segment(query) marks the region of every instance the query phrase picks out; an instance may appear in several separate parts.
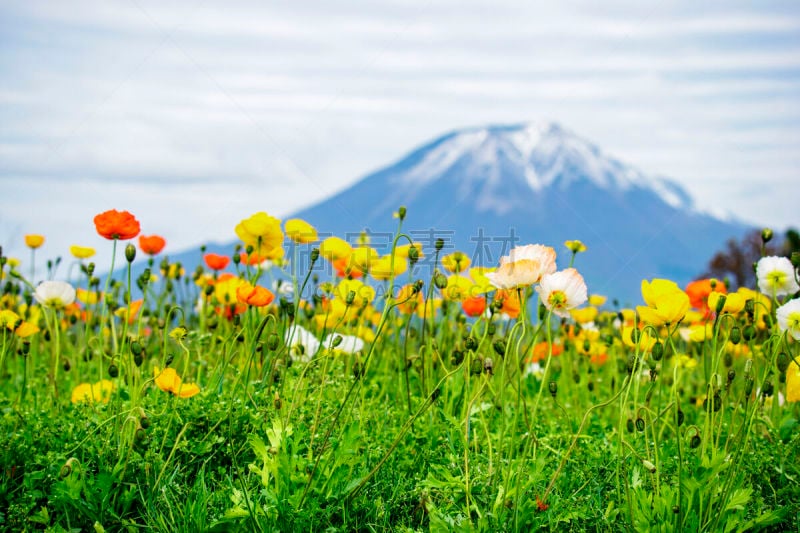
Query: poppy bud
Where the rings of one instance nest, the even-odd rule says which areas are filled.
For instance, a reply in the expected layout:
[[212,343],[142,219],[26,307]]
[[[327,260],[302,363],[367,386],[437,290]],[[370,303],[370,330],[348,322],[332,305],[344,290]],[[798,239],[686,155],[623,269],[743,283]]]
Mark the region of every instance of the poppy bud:
[[639,417],[638,416],[635,422],[635,426],[637,431],[642,432],[645,430],[645,422],[643,418]]
[[751,394],[753,390],[754,386],[754,379],[751,377],[746,377],[745,382],[744,390],[745,396],[749,397]]
[[726,352],[723,357],[723,362],[726,367],[726,368],[730,368],[732,366],[733,362],[733,357],[731,353],[730,352]]
[[757,334],[756,328],[751,324],[749,324],[744,328],[743,332],[743,336],[746,341],[749,341],[755,338]]
[[398,216],[401,221],[402,221],[406,218],[407,210],[405,206],[400,206],[398,210]]
[[755,307],[755,303],[754,299],[747,299],[745,303],[745,311],[750,315],[754,314]]
[[410,262],[414,263],[418,261],[419,257],[419,250],[413,245],[411,245],[408,250],[408,258]]
[[477,348],[478,344],[477,340],[474,337],[470,336],[465,340],[465,348],[468,350],[473,351]]
[[490,323],[487,327],[487,334],[490,335],[490,336],[495,334],[496,330],[496,326],[494,323]]
[[693,435],[693,436],[690,441],[690,448],[695,449],[700,446],[701,442],[701,437],[697,434]]
[[762,386],[762,393],[764,397],[769,397],[773,395],[774,391],[774,385],[773,385],[771,380],[765,380]]
[[737,326],[735,326],[731,328],[730,335],[730,340],[734,345],[738,345],[741,340],[741,329]]
[[435,249],[438,251],[442,250],[444,245],[444,240],[441,238],[437,238],[435,242]]
[[800,252],[795,251],[791,253],[790,260],[792,264],[795,268],[800,268]]
[[134,261],[136,254],[136,249],[134,245],[129,243],[126,247],[125,250],[125,256],[128,263],[132,263]]
[[333,347],[338,347],[343,341],[343,337],[340,335],[336,335],[331,343],[332,348]]
[[736,374],[735,370],[734,369],[730,369],[727,374],[727,385],[730,386],[730,384],[734,381]]
[[653,346],[651,353],[652,357],[654,361],[660,361],[663,356],[664,348],[663,344],[658,340]]
[[143,415],[140,419],[139,422],[141,427],[146,430],[150,427],[150,421],[148,417]]
[[761,234],[762,242],[765,244],[772,240],[773,236],[773,231],[769,228],[763,228]]
[[70,371],[71,367],[71,364],[69,360],[68,359],[64,359],[63,365],[63,370],[66,372]]
[[658,376],[658,372],[655,368],[651,368],[649,372],[651,382],[655,382]]
[[676,419],[678,427],[679,427],[683,424],[685,419],[685,415],[684,412],[680,409],[678,409],[677,412]]
[[494,341],[493,346],[494,351],[499,355],[502,357],[505,353],[505,342],[501,339],[497,339],[499,340]]
[[456,366],[461,364],[462,363],[464,359],[464,355],[462,351],[458,350],[454,350],[452,353],[451,358],[451,363]]
[[718,298],[715,310],[717,314],[720,314],[724,308],[727,296],[724,294],[720,294]]
[[241,256],[238,254],[234,254],[232,257],[233,262],[235,265],[239,265],[241,262]]
[[484,368],[484,362],[482,358],[477,357],[472,360],[470,370],[471,375],[477,375],[481,374]]
[[776,361],[776,365],[780,373],[785,373],[791,361],[788,355],[784,352],[780,352],[777,356]]
[[311,250],[310,255],[310,259],[312,264],[316,262],[318,260],[320,253],[319,247],[315,247]]
[[629,418],[626,422],[626,428],[628,432],[629,433],[633,433],[635,429],[635,426],[633,420]]
[[548,385],[548,389],[552,397],[555,398],[557,394],[558,390],[558,386],[557,382],[553,381],[550,381]]
[[437,270],[434,274],[433,278],[434,284],[436,287],[443,290],[447,287],[448,281],[446,277],[439,271]]
[[277,334],[273,332],[267,338],[266,344],[268,349],[272,351],[278,348],[280,340]]
[[118,377],[119,373],[118,367],[114,364],[113,363],[109,365],[108,369],[108,373],[111,378],[115,378]]
[[140,427],[141,428],[137,428],[134,434],[134,439],[136,443],[141,444],[145,442],[147,438],[146,430],[144,428]]
[[352,305],[355,299],[356,294],[354,290],[350,290],[347,295],[345,301],[345,302],[348,306]]

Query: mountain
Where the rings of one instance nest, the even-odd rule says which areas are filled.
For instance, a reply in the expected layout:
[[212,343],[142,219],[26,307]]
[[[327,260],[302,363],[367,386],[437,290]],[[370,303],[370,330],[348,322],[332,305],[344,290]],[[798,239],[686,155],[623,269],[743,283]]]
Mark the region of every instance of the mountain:
[[495,266],[513,238],[516,244],[543,243],[557,249],[559,269],[568,266],[569,253],[562,244],[567,239],[581,239],[589,249],[577,257],[576,266],[584,274],[591,293],[605,294],[625,302],[640,302],[640,279],[666,277],[683,285],[703,271],[709,259],[729,237],[740,237],[749,228],[743,223],[717,218],[696,209],[690,195],[676,182],[648,175],[603,153],[598,147],[555,124],[546,122],[467,129],[449,133],[419,148],[397,162],[366,177],[331,198],[293,214],[314,224],[320,231],[354,239],[363,228],[377,234],[393,231],[397,221],[390,216],[401,205],[406,205],[408,214],[404,229],[428,251],[436,237],[443,237],[450,250],[461,249],[477,264]]
[[[417,149],[391,165],[369,175],[334,196],[283,218],[299,217],[313,224],[323,236],[334,234],[354,242],[364,229],[371,235],[372,245],[385,253],[398,221],[391,216],[400,205],[406,206],[408,214],[403,229],[422,245],[429,260],[436,237],[445,239],[444,253],[458,249],[469,255],[475,265],[495,266],[512,245],[537,243],[553,246],[558,252],[558,268],[567,267],[570,255],[562,244],[569,239],[580,239],[589,249],[577,257],[575,266],[583,273],[591,293],[604,294],[626,303],[640,303],[640,280],[666,276],[683,285],[703,271],[710,257],[731,237],[741,237],[749,227],[734,220],[724,220],[698,210],[689,194],[677,182],[646,174],[602,152],[598,147],[553,123],[539,122],[515,125],[480,127],[451,132]],[[414,277],[429,277],[430,261],[422,261]],[[193,262],[187,254],[184,264],[197,264],[196,251]],[[229,245],[217,249],[232,250]]]

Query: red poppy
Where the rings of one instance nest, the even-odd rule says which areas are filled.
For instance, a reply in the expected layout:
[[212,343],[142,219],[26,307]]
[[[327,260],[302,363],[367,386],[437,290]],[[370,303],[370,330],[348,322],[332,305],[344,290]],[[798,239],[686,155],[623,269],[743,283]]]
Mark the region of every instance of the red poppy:
[[156,235],[149,236],[141,235],[139,237],[139,246],[142,251],[150,256],[154,256],[160,253],[166,245],[166,241],[163,237]]
[[237,288],[236,294],[239,302],[256,307],[263,307],[269,305],[274,299],[274,294],[265,288],[260,286],[253,286],[248,284],[244,284]]
[[127,240],[136,237],[140,231],[140,225],[137,219],[129,211],[119,211],[113,209],[94,216],[94,221],[98,234],[110,240]]
[[485,311],[486,305],[486,301],[485,297],[481,296],[472,296],[474,297],[469,297],[462,300],[462,308],[467,315],[471,317],[476,317],[481,315]]
[[228,266],[230,259],[228,256],[212,253],[208,253],[204,255],[204,260],[207,266],[211,269],[217,271],[225,269]]

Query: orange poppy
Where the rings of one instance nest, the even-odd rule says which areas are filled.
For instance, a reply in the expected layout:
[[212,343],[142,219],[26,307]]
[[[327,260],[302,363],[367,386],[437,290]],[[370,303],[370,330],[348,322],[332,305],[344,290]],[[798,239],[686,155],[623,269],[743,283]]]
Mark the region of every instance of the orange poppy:
[[[536,344],[533,348],[531,354],[527,360],[528,363],[535,363],[546,359],[547,356],[550,349],[547,340]],[[563,345],[555,343],[552,346],[552,356],[559,356],[563,351]]]
[[475,296],[466,298],[461,302],[462,308],[467,315],[471,317],[476,317],[481,315],[484,311],[486,307],[486,301],[485,297],[481,296]]
[[225,269],[228,266],[230,259],[228,256],[212,253],[208,253],[204,255],[204,260],[207,266],[211,269],[217,271]]
[[139,237],[139,246],[142,251],[150,256],[154,256],[160,253],[166,245],[166,241],[163,237],[156,235],[149,236],[141,235]]
[[501,311],[513,319],[518,317],[521,308],[520,303],[519,296],[516,290],[511,290],[501,289],[496,291],[495,296],[495,300],[500,300],[502,303]]
[[686,288],[686,292],[689,297],[691,306],[699,310],[704,311],[708,309],[707,301],[709,296],[712,291],[726,293],[725,285],[721,281],[709,279],[701,279],[689,283]]
[[256,307],[263,307],[268,305],[273,301],[275,296],[272,292],[261,286],[255,286],[247,284],[243,284],[238,287],[236,291],[237,300],[242,303]]
[[136,237],[140,231],[140,224],[136,218],[128,211],[119,211],[113,209],[94,216],[94,221],[98,234],[110,240],[127,240]]
[[341,259],[335,260],[332,263],[336,271],[337,277],[356,279],[363,277],[364,273],[354,265],[350,263],[349,256]]

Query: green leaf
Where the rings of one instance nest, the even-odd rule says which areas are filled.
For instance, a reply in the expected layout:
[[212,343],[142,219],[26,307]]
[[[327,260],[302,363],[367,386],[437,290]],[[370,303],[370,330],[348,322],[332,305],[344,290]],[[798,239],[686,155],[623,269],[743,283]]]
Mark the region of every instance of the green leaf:
[[749,501],[753,492],[752,488],[740,488],[732,492],[725,507],[725,511],[738,510],[742,510]]

